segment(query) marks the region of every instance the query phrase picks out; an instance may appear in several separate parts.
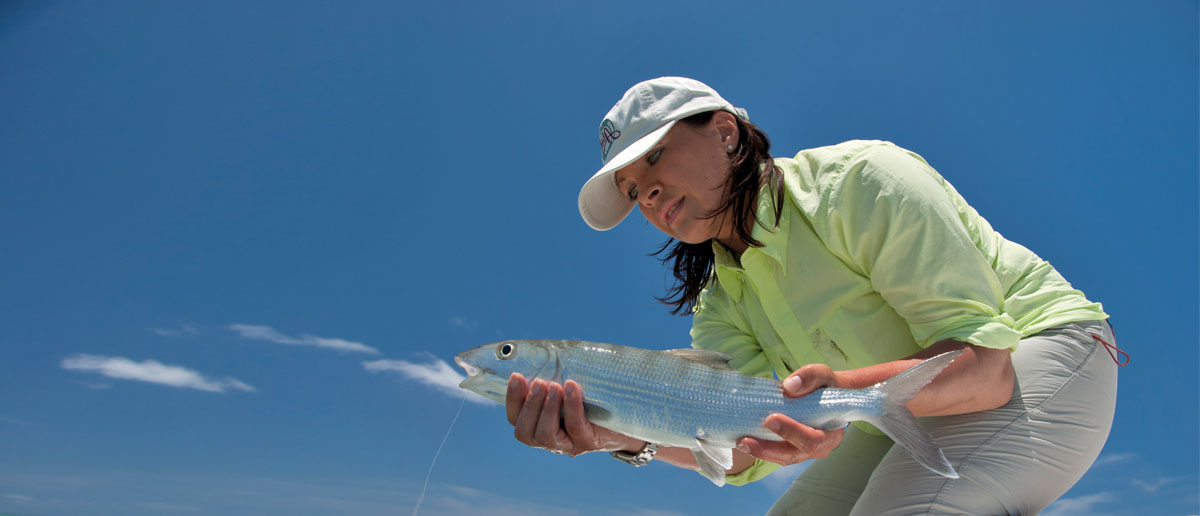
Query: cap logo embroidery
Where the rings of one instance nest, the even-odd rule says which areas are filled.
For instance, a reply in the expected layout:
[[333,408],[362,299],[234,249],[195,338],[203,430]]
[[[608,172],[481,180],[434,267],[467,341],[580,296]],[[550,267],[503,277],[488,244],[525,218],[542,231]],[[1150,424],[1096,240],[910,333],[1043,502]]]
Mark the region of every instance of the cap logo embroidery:
[[616,129],[615,125],[611,120],[605,119],[602,124],[600,130],[600,142],[602,154],[602,159],[606,160],[614,142],[620,137],[621,133],[620,131]]

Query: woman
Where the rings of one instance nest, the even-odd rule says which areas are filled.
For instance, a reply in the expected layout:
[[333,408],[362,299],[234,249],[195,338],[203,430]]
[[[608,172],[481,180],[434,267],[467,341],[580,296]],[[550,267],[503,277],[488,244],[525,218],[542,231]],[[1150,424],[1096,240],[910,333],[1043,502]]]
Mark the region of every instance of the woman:
[[[769,514],[1034,514],[1063,494],[1092,464],[1108,435],[1115,407],[1116,367],[1107,348],[1115,343],[1104,312],[1032,252],[1000,236],[919,156],[886,142],[856,141],[801,152],[795,159],[771,159],[767,138],[745,115],[709,87],[691,79],[666,77],[635,84],[605,117],[599,129],[603,166],[583,187],[578,200],[583,219],[597,231],[614,227],[636,206],[647,220],[676,242],[667,255],[678,283],[665,302],[693,314],[693,346],[728,353],[732,365],[747,374],[784,377],[785,395],[799,397],[822,387],[861,388],[886,380],[923,359],[958,348],[965,352],[907,405],[939,443],[961,478],[949,479],[925,469],[868,424],[821,432],[776,413],[763,422],[784,441],[742,439],[725,481],[739,485],[762,478],[781,465],[817,458],[775,505]],[[584,416],[581,387],[572,382],[560,385],[514,375],[508,384],[507,415],[519,442],[572,455],[603,450],[637,466],[656,459],[695,470],[692,452],[647,443],[589,424]]]

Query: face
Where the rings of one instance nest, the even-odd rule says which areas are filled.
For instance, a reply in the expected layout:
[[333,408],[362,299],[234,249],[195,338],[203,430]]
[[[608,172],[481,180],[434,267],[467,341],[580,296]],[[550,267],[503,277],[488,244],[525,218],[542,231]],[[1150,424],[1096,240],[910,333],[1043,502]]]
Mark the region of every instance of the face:
[[643,156],[615,173],[618,188],[636,202],[643,216],[661,231],[678,240],[694,244],[716,239],[734,249],[741,247],[737,245],[729,216],[710,217],[723,201],[726,183],[730,173],[730,162],[727,146],[737,142],[737,127],[732,115],[718,110],[707,124],[696,126],[682,122],[678,123],[653,147]]

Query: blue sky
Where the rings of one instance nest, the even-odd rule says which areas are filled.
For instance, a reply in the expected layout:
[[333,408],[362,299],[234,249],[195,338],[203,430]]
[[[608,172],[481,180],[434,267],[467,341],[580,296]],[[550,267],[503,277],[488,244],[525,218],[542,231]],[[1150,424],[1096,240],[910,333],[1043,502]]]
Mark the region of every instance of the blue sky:
[[[0,501],[0,513],[52,515],[248,514],[263,515],[411,514],[435,453],[460,405],[443,364],[458,351],[503,338],[578,338],[663,349],[687,346],[689,322],[657,304],[669,277],[649,254],[663,238],[637,216],[611,232],[591,232],[576,213],[576,191],[600,164],[594,136],[601,115],[636,81],[663,75],[693,76],[714,86],[769,133],[777,156],[855,138],[886,139],[921,153],[1005,236],[1035,250],[1113,315],[1121,346],[1134,356],[1121,373],[1117,416],[1107,447],[1089,474],[1046,514],[1156,516],[1200,513],[1198,339],[1198,50],[1196,2],[776,2],[748,6],[710,2],[12,2],[0,6]],[[786,485],[786,478],[719,490],[698,475],[661,465],[633,470],[604,456],[558,457],[515,443],[500,407],[466,402],[431,475],[420,514],[671,515],[761,514]]]

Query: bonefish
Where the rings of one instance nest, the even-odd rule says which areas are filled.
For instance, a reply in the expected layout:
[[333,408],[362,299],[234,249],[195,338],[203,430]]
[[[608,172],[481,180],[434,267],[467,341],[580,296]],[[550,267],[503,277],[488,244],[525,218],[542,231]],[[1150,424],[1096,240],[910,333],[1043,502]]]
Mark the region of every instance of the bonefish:
[[572,379],[581,385],[587,418],[596,425],[652,443],[687,448],[693,452],[702,474],[719,486],[724,484],[724,471],[732,466],[732,449],[743,435],[777,442],[783,439],[761,425],[771,413],[782,413],[805,425],[825,430],[843,427],[851,421],[865,421],[877,427],[908,451],[918,463],[948,478],[959,477],[940,449],[905,405],[962,352],[952,351],[927,359],[886,381],[864,389],[821,388],[802,398],[785,398],[780,381],[741,374],[729,365],[729,355],[711,350],[685,349],[662,351],[582,341],[554,340],[509,340],[489,344],[460,353],[454,361],[470,375],[459,386],[504,404],[508,377],[513,373],[560,383]]

